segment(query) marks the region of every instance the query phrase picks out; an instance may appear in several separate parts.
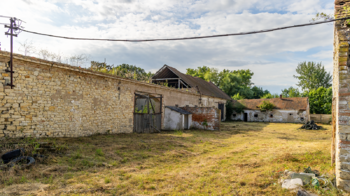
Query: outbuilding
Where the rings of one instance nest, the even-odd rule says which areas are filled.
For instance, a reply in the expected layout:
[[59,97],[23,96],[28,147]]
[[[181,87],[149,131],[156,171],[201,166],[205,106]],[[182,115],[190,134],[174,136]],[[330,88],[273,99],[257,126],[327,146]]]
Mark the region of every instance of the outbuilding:
[[192,113],[185,110],[176,106],[165,106],[164,125],[164,130],[179,130],[190,129],[192,121]]
[[[298,123],[304,123],[310,120],[309,108],[309,104],[308,97],[283,98],[281,96],[280,98],[264,99],[246,99],[234,101],[234,106],[236,107],[243,108],[243,111],[240,113],[234,112],[232,116],[232,120],[239,120],[247,122],[265,122]],[[259,107],[263,102],[263,101],[267,101],[273,104],[274,108],[270,111],[261,111]]]

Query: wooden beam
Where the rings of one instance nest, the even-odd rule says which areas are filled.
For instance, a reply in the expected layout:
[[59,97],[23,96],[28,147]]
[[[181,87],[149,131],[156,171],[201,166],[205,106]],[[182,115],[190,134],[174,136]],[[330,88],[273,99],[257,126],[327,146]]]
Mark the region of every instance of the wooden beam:
[[154,80],[178,80],[180,78],[162,78],[160,79],[151,79]]
[[188,88],[188,87],[181,79],[181,83]]

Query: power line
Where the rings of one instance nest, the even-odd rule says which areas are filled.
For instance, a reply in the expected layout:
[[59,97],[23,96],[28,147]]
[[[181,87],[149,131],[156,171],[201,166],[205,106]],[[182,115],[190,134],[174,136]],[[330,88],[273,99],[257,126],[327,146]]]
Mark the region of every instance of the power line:
[[344,18],[334,19],[325,21],[309,23],[282,27],[264,30],[239,33],[225,34],[214,35],[204,36],[191,37],[173,38],[169,38],[149,39],[139,39],[141,40],[135,39],[109,39],[89,38],[79,38],[60,36],[41,33],[22,29],[20,29],[24,32],[40,35],[58,38],[76,40],[80,40],[101,41],[105,41],[126,42],[143,42],[162,41],[166,41],[187,40],[199,39],[212,38],[221,37],[232,36],[236,36],[254,34],[264,33],[269,32],[287,29],[300,27],[309,26],[327,23],[334,22],[334,21],[350,19],[350,17],[346,17]]
[[7,18],[11,18],[13,17],[0,15],[0,17]]

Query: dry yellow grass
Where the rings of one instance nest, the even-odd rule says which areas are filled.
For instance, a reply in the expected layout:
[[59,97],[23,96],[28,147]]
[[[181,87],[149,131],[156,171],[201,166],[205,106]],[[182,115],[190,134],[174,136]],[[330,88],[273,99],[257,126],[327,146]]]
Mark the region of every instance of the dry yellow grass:
[[[331,125],[323,125],[324,130],[299,130],[300,124],[227,122],[222,124],[222,130],[217,132],[196,130],[185,131],[165,132],[158,134],[136,134],[100,135],[82,138],[71,138],[47,139],[61,145],[66,144],[70,149],[63,154],[51,154],[47,161],[37,165],[26,171],[0,171],[0,188],[4,194],[10,190],[18,189],[17,194],[58,195],[296,195],[281,188],[277,182],[279,172],[287,169],[299,172],[309,166],[331,176],[333,169],[330,164]],[[335,195],[340,193],[335,190],[322,191],[307,187],[305,188],[322,195]],[[35,184],[33,190],[26,191],[19,188],[29,184]]]

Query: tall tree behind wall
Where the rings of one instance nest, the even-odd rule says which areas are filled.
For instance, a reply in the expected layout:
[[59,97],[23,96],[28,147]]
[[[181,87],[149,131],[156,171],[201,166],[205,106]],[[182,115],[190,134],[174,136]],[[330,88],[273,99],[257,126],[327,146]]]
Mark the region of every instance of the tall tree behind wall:
[[248,99],[255,98],[260,98],[260,95],[269,93],[269,92],[258,87],[252,87],[253,83],[251,82],[252,76],[255,74],[251,70],[247,69],[248,70],[233,70],[233,71],[225,69],[220,72],[214,68],[210,68],[206,66],[202,66],[204,67],[199,67],[195,69],[188,68],[186,74],[192,76],[201,78],[204,80],[213,82],[216,85],[227,94],[232,97],[234,95],[236,99],[239,98],[244,98]]
[[332,77],[330,73],[326,71],[322,63],[308,62],[301,62],[297,67],[296,72],[300,75],[294,76],[296,75],[293,76],[299,80],[297,84],[303,91],[309,91],[314,89],[318,89],[319,87],[323,87],[327,88],[331,86]]

